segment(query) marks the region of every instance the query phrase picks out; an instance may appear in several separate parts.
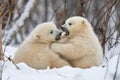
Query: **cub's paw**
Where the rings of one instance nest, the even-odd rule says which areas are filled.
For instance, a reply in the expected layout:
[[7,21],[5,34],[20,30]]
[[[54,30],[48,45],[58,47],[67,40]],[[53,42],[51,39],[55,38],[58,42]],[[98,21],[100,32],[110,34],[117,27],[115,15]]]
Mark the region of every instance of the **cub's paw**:
[[53,43],[52,45],[51,43],[51,47],[52,51],[53,51],[57,53],[59,49],[58,45],[57,47],[58,44],[57,43]]

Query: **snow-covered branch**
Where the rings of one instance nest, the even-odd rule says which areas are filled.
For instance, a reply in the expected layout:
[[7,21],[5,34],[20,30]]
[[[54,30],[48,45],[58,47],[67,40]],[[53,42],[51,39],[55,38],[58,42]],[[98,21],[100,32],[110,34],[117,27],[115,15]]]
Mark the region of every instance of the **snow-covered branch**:
[[13,26],[12,29],[10,29],[8,33],[9,35],[8,34],[5,40],[5,45],[9,45],[11,42],[15,37],[19,30],[23,27],[25,20],[29,17],[31,9],[34,7],[34,4],[36,0],[29,0],[26,5],[24,11],[20,17]]

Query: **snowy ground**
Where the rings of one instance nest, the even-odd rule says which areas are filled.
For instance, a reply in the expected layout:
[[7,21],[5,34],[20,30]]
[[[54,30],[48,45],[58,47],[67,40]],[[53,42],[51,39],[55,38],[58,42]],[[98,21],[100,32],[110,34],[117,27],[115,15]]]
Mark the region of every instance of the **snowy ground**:
[[[11,62],[7,61],[5,64],[3,69],[2,80],[115,80],[112,78],[116,78],[116,80],[120,80],[120,64],[118,64],[118,68],[117,73],[116,71],[117,67],[116,69],[117,63],[120,63],[118,57],[118,55],[114,57],[109,61],[108,65],[105,65],[105,67],[101,66],[97,67],[94,67],[87,69],[73,68],[69,66],[67,66],[60,68],[48,69],[50,68],[43,70],[36,70],[27,66],[25,63],[20,63],[16,65],[20,68],[19,70],[17,69],[16,68]],[[11,47],[7,47],[6,50],[5,54],[8,56],[9,56],[13,57],[14,55],[14,51],[15,53],[16,48]],[[115,75],[116,74],[116,77]]]

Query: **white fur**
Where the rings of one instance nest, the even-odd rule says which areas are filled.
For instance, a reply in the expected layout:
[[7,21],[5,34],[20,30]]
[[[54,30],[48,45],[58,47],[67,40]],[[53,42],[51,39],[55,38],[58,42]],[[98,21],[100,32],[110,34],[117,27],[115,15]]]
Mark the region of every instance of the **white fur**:
[[[90,24],[85,18],[77,16],[69,18],[68,18],[63,26],[64,27],[68,29],[70,33],[71,34],[67,37],[66,37],[65,41],[63,40],[62,42],[64,43],[59,42],[61,43],[53,43],[51,48],[52,50],[60,55],[68,61],[73,67],[88,68],[92,66],[96,66],[100,65],[101,62],[103,58],[103,54],[101,46],[98,39],[93,30],[91,25]],[[69,25],[70,22],[73,25]]]
[[[69,65],[69,63],[63,59],[59,57],[59,55],[55,53],[51,50],[50,51],[50,47],[51,43],[56,41],[55,38],[55,36],[59,33],[59,29],[58,31],[56,27],[52,22],[47,22],[45,23],[39,24],[32,32],[28,37],[21,45],[16,52],[15,57],[14,55],[14,59],[15,63],[25,62],[28,65],[34,68],[39,69],[44,69],[48,67],[49,66],[50,68],[57,67],[61,67],[67,65]],[[52,35],[50,32],[52,30],[54,31]]]

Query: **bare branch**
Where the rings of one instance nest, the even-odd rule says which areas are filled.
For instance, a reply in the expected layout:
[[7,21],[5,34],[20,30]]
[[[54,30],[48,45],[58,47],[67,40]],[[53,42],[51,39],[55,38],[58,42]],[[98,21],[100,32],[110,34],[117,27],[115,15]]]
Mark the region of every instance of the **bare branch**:
[[7,60],[11,62],[15,65],[16,69],[20,69],[19,68],[15,63],[13,59],[9,56],[9,57],[5,55],[3,55],[6,59],[7,57]]
[[5,42],[7,42],[4,44],[9,45],[11,42],[15,37],[19,30],[23,27],[24,23],[24,22],[29,16],[30,12],[34,5],[35,1],[36,0],[29,0],[26,5],[24,11],[20,17],[13,26],[13,27],[14,28],[10,29],[8,34],[9,34],[7,37]]
[[118,70],[120,59],[120,52],[118,55],[116,68],[115,73],[113,77],[113,80],[116,80]]

